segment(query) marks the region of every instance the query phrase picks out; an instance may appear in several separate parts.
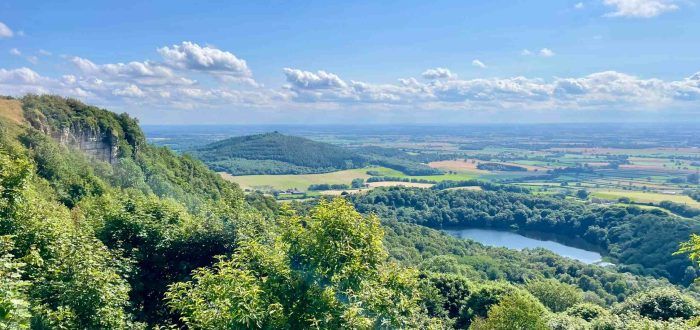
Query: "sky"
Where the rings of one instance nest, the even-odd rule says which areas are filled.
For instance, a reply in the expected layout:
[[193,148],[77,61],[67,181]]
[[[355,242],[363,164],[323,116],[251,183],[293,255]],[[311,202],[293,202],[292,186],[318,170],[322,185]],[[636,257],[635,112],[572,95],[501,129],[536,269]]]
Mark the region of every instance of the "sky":
[[478,1],[78,1],[7,0],[0,3],[0,95],[22,96],[27,93],[49,93],[71,97],[118,112],[127,112],[146,124],[428,124],[639,121],[700,121],[700,9],[696,0]]

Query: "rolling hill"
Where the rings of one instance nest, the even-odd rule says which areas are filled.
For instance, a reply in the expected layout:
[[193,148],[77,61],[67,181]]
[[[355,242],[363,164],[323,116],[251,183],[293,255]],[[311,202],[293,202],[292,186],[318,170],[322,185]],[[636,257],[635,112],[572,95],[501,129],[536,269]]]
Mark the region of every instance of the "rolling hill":
[[433,175],[442,173],[423,164],[402,150],[370,147],[355,149],[346,148],[301,137],[284,135],[276,132],[262,134],[234,137],[208,144],[191,152],[195,156],[202,160],[215,171],[226,172],[233,175],[270,175],[293,174],[316,174],[364,167],[370,165],[381,165],[403,172],[409,175]]
[[362,167],[367,164],[366,158],[348,149],[300,137],[284,135],[276,132],[248,136],[234,137],[209,144],[194,151],[193,154],[205,162],[214,170],[227,172],[235,175],[268,174],[300,174],[321,173]]

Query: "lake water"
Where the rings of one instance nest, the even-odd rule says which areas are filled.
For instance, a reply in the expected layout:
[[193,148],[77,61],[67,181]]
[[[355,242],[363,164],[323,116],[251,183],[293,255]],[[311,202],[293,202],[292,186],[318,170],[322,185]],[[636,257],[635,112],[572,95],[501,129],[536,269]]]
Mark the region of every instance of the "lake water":
[[449,234],[456,237],[473,240],[489,246],[504,247],[519,250],[526,248],[544,248],[554,252],[562,256],[578,260],[584,263],[588,264],[601,262],[602,258],[599,253],[578,248],[565,245],[552,241],[529,238],[514,232],[489,229],[463,229],[459,230],[444,230]]

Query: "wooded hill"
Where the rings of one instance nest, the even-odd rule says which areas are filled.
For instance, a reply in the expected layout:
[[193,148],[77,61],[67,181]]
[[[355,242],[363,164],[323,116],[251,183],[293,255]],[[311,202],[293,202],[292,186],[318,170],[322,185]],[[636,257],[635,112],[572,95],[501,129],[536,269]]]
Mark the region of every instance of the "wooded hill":
[[414,157],[400,150],[372,147],[352,149],[315,141],[301,137],[284,135],[276,132],[262,134],[234,137],[212,143],[189,152],[210,166],[215,171],[222,171],[234,175],[279,174],[303,174],[322,173],[364,167],[370,165],[380,165],[401,171],[409,175],[434,175],[442,172],[419,163]]
[[296,174],[319,173],[362,167],[367,165],[366,159],[355,152],[331,144],[319,142],[300,137],[283,135],[277,132],[246,136],[234,137],[212,143],[197,149],[193,153],[216,171],[225,171],[235,175],[250,174]]

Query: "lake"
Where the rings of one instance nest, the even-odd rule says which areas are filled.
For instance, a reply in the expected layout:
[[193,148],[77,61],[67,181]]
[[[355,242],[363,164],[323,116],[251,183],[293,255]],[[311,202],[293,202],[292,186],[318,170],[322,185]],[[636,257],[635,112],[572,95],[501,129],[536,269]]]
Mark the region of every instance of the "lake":
[[464,239],[471,239],[488,246],[504,247],[519,250],[526,248],[543,248],[554,252],[562,256],[578,260],[587,264],[598,263],[602,261],[602,257],[599,253],[565,245],[554,241],[533,239],[514,232],[489,229],[473,229],[445,230],[450,235]]

